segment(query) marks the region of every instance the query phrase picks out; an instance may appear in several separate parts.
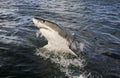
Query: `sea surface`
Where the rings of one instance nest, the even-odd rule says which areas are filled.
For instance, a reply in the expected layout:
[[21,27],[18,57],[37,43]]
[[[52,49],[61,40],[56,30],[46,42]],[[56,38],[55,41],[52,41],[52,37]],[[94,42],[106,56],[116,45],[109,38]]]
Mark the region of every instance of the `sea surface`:
[[[86,76],[86,78],[120,78],[120,0],[0,0],[0,78],[82,78],[81,73],[83,74],[84,73]],[[47,58],[47,59],[41,56],[36,55],[35,53],[36,49],[43,46],[47,44],[46,40],[43,39],[45,38],[40,37],[36,37],[36,33],[38,30],[34,25],[32,21],[32,17],[37,17],[49,20],[55,23],[76,34],[77,39],[81,41],[81,42],[85,44],[85,47],[84,52],[85,52],[87,56],[86,58],[90,61],[86,61],[86,65],[87,64],[84,68],[84,72],[83,73],[82,73],[82,69],[73,69],[66,71],[61,71],[64,70],[58,67],[60,66],[55,63],[57,62],[53,62]],[[68,73],[73,72],[75,73],[72,75]],[[73,64],[76,61],[74,60]],[[67,65],[66,63],[63,64]]]

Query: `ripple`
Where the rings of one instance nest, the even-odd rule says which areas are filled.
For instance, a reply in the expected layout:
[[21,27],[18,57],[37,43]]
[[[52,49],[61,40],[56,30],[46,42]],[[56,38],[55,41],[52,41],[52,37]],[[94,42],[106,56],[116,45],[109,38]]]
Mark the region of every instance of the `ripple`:
[[[41,38],[36,38],[35,35],[37,30],[32,22],[31,18],[35,16],[38,17],[44,18],[52,21],[77,34],[76,37],[79,42],[83,42],[85,45],[85,51],[86,55],[88,55],[86,59],[87,59],[88,65],[87,63],[85,70],[86,68],[87,75],[96,78],[99,74],[99,78],[118,77],[120,76],[118,73],[119,72],[120,64],[119,60],[116,60],[120,53],[120,20],[119,15],[120,17],[120,12],[119,8],[120,1],[118,0],[107,0],[109,1],[101,0],[97,1],[95,0],[91,0],[87,1],[83,0],[60,0],[62,1],[51,0],[1,0],[0,5],[0,71],[0,77],[5,78],[14,78],[12,77],[20,78],[18,77],[25,78],[58,78],[67,78],[65,72],[61,72],[62,69],[58,69],[61,67],[55,64],[48,59],[46,61],[44,57],[36,56],[35,53],[35,49],[44,45],[47,44],[45,40]],[[72,65],[76,70],[74,71],[67,71],[67,73],[74,72],[74,74],[78,74],[75,76],[79,77],[82,71],[75,68],[74,65],[76,62],[75,59]],[[60,62],[65,62],[70,63],[69,61],[65,60],[63,61],[57,61]],[[66,66],[66,64],[63,65]],[[90,75],[89,74],[91,71]]]

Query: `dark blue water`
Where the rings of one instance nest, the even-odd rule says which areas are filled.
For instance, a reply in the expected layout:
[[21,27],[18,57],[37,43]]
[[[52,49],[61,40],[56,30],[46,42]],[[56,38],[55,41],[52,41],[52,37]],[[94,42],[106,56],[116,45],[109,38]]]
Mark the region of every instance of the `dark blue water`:
[[[41,47],[47,43],[44,39],[36,37],[36,33],[38,29],[34,27],[34,25],[32,21],[32,17],[38,17],[50,20],[58,24],[75,33],[78,40],[82,41],[85,45],[86,46],[85,50],[87,62],[87,64],[84,68],[84,70],[90,72],[88,78],[120,78],[120,0],[23,0],[0,0],[0,78],[69,78],[66,74],[66,72],[61,71],[61,70],[57,64],[52,62],[48,59],[44,59],[44,57],[37,56],[35,53],[36,48]],[[78,71],[75,71],[74,78],[80,78],[79,74],[80,75],[82,71],[82,69]],[[72,74],[70,78],[73,78]],[[78,69],[73,69],[76,70]]]

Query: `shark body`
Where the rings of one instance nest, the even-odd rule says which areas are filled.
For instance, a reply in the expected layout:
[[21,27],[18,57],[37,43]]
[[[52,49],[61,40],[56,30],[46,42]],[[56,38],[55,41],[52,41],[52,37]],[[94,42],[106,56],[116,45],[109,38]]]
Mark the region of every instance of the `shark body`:
[[48,50],[58,52],[62,52],[70,54],[74,56],[77,56],[75,52],[70,48],[72,43],[73,43],[74,38],[73,37],[69,32],[67,32],[56,24],[50,21],[39,18],[32,18],[33,21],[36,27],[39,28],[39,29],[41,33],[46,39],[48,42],[49,43],[42,48],[44,48]]

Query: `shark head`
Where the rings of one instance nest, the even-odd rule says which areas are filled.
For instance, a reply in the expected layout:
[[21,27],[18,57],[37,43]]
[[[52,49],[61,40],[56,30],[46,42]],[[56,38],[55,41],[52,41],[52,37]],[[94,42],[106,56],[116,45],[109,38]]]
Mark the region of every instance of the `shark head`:
[[56,24],[50,21],[38,18],[32,18],[33,21],[36,27],[40,29],[41,34],[47,39],[48,43],[48,44],[43,47],[45,48],[52,51],[57,51],[55,52],[59,51],[66,52],[75,56],[78,56],[70,49],[70,45],[73,39],[72,35],[71,34],[67,32]]

